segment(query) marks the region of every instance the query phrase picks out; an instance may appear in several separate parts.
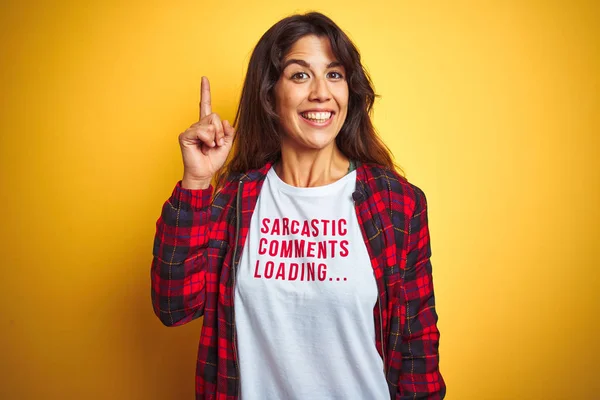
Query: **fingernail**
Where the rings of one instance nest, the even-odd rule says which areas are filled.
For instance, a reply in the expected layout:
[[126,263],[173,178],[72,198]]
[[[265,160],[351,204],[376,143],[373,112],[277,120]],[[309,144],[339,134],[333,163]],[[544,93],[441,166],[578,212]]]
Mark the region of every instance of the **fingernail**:
[[216,145],[215,141],[213,141],[211,147],[214,147]]
[[225,144],[224,138],[221,138],[219,141],[219,145],[222,146]]

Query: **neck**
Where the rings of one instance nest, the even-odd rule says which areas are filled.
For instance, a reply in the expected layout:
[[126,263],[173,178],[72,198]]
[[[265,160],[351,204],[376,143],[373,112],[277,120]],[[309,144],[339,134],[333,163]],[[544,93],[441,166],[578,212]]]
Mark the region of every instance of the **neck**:
[[299,150],[282,146],[281,155],[281,160],[274,168],[279,177],[287,184],[298,187],[313,187],[326,185],[334,182],[340,179],[347,174],[349,163],[348,158],[343,155],[334,142],[332,145],[320,150]]

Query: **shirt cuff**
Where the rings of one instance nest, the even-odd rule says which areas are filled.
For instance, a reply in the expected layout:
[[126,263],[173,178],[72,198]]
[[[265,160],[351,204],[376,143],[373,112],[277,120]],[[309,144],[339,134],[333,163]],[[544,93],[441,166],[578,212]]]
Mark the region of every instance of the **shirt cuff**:
[[213,192],[214,189],[212,185],[205,189],[186,189],[181,186],[182,181],[180,179],[177,183],[171,195],[170,202],[174,208],[197,211],[204,209],[210,206]]

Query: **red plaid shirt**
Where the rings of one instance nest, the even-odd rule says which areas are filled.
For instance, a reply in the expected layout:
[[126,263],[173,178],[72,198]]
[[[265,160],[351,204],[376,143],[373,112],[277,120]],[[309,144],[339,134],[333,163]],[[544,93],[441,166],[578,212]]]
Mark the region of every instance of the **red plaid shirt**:
[[[196,382],[196,399],[238,400],[239,370],[237,359],[234,302],[235,273],[250,226],[251,217],[270,163],[261,168],[230,179],[213,198],[213,187],[203,190],[183,189],[179,180],[156,223],[151,272],[151,295],[155,313],[166,326],[178,326],[204,315],[197,361]],[[380,296],[373,310],[376,335],[376,348],[382,358],[391,400],[423,399],[443,399],[447,390],[439,369],[439,335],[433,288],[426,198],[422,190],[394,172],[375,165],[358,163],[356,190],[353,195],[357,215],[371,261]]]

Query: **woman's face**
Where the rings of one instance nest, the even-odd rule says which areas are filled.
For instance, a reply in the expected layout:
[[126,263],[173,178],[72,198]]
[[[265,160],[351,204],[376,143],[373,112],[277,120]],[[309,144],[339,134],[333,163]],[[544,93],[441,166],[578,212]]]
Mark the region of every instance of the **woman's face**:
[[338,61],[332,52],[329,41],[326,37],[321,38],[313,35],[309,35],[297,40],[283,60],[284,69],[275,87],[276,111],[280,118],[284,133],[282,140],[282,146],[290,146],[300,150],[304,149],[321,150],[335,145],[335,138],[340,131],[346,118],[348,105],[348,87],[344,68]]

